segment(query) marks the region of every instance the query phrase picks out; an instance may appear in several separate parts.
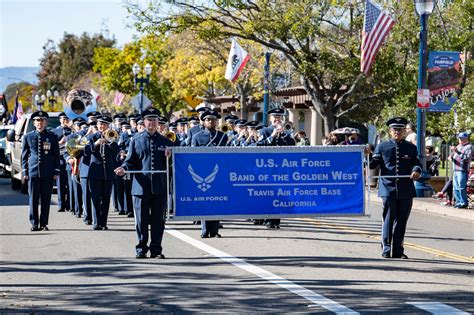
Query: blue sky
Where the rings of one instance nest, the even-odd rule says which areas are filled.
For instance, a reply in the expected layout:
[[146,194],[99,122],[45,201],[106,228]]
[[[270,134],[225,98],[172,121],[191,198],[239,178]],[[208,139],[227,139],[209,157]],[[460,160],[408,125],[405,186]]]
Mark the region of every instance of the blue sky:
[[0,0],[0,68],[13,66],[32,67],[39,66],[39,59],[43,53],[42,47],[50,38],[57,44],[65,32],[79,35],[85,32],[92,33],[99,33],[103,30],[108,29],[110,37],[114,36],[119,46],[131,41],[136,32],[126,25],[131,24],[131,20],[126,18],[128,14],[121,0],[51,0],[47,1],[41,0]]

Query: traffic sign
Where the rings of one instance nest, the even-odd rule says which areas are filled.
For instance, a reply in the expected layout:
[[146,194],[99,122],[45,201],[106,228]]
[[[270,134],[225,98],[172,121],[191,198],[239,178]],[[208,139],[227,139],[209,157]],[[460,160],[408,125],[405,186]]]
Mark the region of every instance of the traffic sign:
[[428,89],[418,89],[417,92],[417,108],[429,108],[430,106],[430,90]]
[[200,99],[193,95],[188,95],[184,97],[184,99],[188,105],[192,107],[193,109],[197,107],[196,106],[202,103],[202,99]]

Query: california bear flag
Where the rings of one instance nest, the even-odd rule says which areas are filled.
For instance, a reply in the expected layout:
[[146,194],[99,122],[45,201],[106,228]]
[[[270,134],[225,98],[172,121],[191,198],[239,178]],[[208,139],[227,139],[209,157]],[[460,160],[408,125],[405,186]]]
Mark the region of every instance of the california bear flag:
[[238,78],[243,69],[250,58],[246,51],[238,44],[235,38],[232,39],[232,44],[228,59],[225,75],[225,78],[233,82],[235,82]]

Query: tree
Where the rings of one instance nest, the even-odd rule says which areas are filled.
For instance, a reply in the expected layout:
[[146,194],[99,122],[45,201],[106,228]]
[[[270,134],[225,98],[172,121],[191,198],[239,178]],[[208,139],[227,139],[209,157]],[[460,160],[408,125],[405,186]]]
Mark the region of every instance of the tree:
[[173,89],[170,81],[160,76],[159,71],[168,58],[173,54],[167,49],[163,38],[158,36],[150,35],[128,44],[122,49],[108,47],[98,48],[93,58],[95,71],[101,74],[100,83],[103,84],[107,91],[119,91],[131,96],[138,92],[138,87],[134,87],[134,79],[132,71],[132,66],[137,61],[140,65],[142,70],[147,63],[152,66],[152,71],[149,84],[145,89],[145,93],[149,98],[154,106],[160,109],[163,115],[170,117],[172,113],[185,105],[182,99],[173,95]]
[[40,60],[40,70],[38,74],[39,84],[38,82],[39,89],[46,91],[53,86],[58,90],[66,92],[71,89],[76,81],[93,68],[93,57],[95,49],[101,47],[112,47],[115,43],[115,39],[110,39],[101,34],[90,35],[84,32],[81,36],[65,33],[63,37],[56,46],[52,40],[48,40],[43,49],[43,56]]
[[18,101],[22,103],[22,107],[24,112],[36,110],[33,105],[32,96],[35,92],[36,87],[26,82],[21,82],[17,83],[13,83],[8,85],[5,91],[4,96],[7,102],[7,108],[11,114],[13,113],[15,105],[16,95],[18,92]]
[[[172,7],[168,13],[159,7],[163,1],[152,1],[149,6],[143,7],[137,2],[128,4],[129,11],[137,18],[137,28],[142,31],[167,33],[190,30],[205,41],[213,41],[234,36],[263,45],[269,49],[281,52],[289,61],[300,76],[301,82],[312,101],[312,105],[320,113],[324,120],[325,132],[329,133],[334,127],[338,118],[361,106],[381,108],[380,104],[395,95],[395,76],[404,75],[403,65],[394,62],[393,56],[400,53],[396,48],[380,52],[370,78],[364,79],[359,70],[359,52],[363,13],[362,3],[326,1],[285,1],[258,0],[254,1],[171,1]],[[408,12],[400,12],[401,19]],[[413,29],[409,34],[414,34]]]

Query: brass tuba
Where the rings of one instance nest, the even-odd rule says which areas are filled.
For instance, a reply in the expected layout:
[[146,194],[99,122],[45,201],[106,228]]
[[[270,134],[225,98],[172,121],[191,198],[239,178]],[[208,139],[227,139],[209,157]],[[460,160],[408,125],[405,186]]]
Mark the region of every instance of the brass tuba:
[[166,138],[172,142],[175,142],[176,140],[176,135],[175,133],[171,131],[166,131],[168,132],[164,132],[162,135]]
[[103,136],[104,138],[109,144],[117,141],[119,137],[119,135],[117,131],[113,129],[108,129],[108,130],[104,132]]
[[79,89],[74,89],[68,92],[64,100],[64,111],[70,120],[78,117],[82,117],[83,119],[87,120],[87,113],[91,112],[96,110],[97,106],[96,102],[93,95],[85,90]]
[[221,132],[226,133],[232,130],[232,129],[231,125],[227,123],[222,123],[224,124],[221,124],[218,128]]

